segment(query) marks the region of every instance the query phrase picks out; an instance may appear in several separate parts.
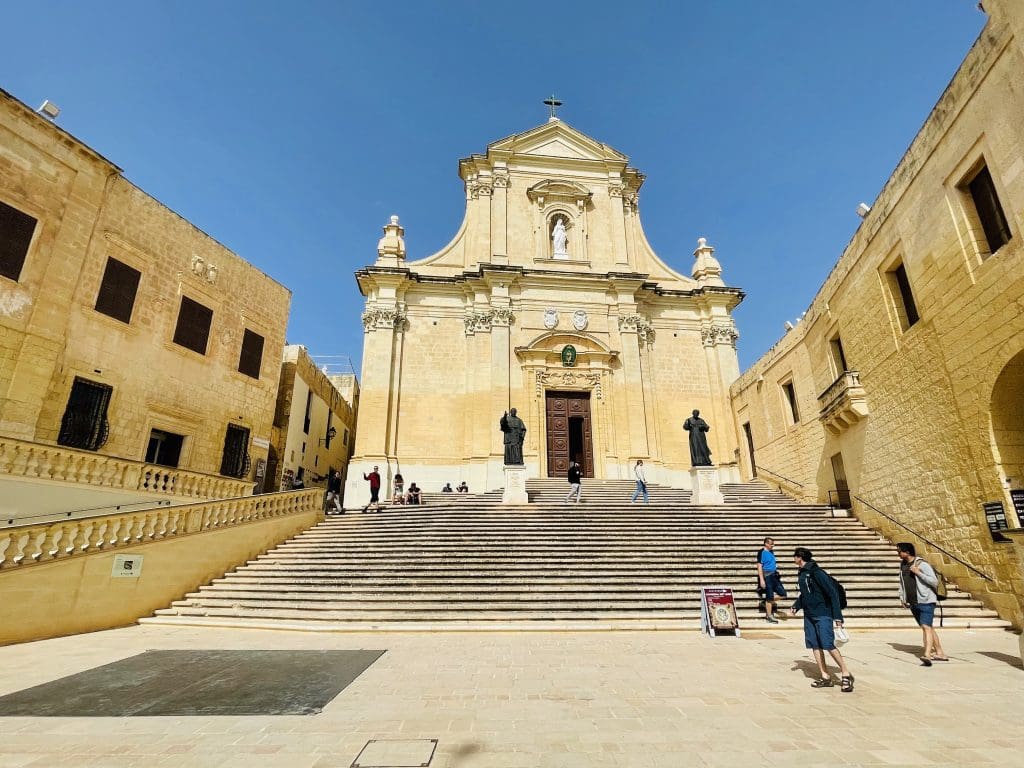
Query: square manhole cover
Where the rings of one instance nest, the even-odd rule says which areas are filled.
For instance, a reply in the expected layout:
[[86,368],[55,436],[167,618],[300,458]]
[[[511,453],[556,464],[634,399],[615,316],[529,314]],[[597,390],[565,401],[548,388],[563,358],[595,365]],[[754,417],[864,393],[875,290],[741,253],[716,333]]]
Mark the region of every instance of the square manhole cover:
[[350,768],[427,768],[432,760],[438,741],[434,739],[412,739],[408,740],[369,740]]
[[149,716],[252,715],[315,715],[383,654],[384,650],[332,651],[207,650],[154,650],[1,697],[0,716],[111,717]]

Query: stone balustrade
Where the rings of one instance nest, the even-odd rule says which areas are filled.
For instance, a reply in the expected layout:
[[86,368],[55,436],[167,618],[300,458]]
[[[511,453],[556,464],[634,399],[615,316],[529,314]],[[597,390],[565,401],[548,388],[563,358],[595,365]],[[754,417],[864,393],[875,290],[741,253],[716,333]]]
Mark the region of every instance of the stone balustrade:
[[0,571],[20,568],[28,565],[135,546],[153,541],[203,532],[320,509],[323,493],[318,489],[307,490],[224,499],[188,504],[15,527],[0,532]]
[[245,480],[149,464],[87,451],[0,437],[0,474],[91,485],[197,499],[233,498],[251,494],[252,483]]

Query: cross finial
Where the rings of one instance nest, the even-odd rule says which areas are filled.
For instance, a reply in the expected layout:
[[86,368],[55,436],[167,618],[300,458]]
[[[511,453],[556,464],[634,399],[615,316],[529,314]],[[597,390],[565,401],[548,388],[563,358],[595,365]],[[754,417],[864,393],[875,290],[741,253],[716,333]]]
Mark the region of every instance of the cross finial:
[[549,107],[551,119],[557,119],[556,110],[558,107],[562,106],[563,102],[556,98],[554,94],[553,94],[542,102]]

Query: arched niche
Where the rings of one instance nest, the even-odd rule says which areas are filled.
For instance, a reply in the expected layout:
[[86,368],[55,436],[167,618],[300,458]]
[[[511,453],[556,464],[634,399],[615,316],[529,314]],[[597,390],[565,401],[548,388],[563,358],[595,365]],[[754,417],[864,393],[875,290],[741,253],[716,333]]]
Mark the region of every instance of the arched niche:
[[990,423],[992,450],[997,470],[1004,485],[1016,489],[1024,489],[1024,349],[1009,360],[997,377],[992,392],[990,404]]

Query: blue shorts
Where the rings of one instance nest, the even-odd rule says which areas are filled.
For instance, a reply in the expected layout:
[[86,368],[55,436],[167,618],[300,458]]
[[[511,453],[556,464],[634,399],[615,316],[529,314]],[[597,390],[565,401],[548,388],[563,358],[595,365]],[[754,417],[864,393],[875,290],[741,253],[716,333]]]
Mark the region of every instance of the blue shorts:
[[781,581],[781,579],[777,571],[764,574],[765,588],[765,600],[771,602],[776,594],[782,597],[787,597],[787,592]]
[[936,603],[920,603],[915,605],[911,606],[912,613],[918,625],[931,627],[933,625]]
[[809,649],[817,649],[829,651],[835,650],[834,620],[830,616],[818,617],[811,617],[804,615],[805,646]]

